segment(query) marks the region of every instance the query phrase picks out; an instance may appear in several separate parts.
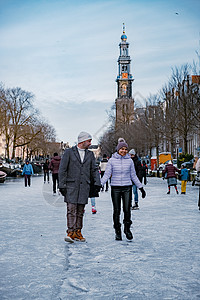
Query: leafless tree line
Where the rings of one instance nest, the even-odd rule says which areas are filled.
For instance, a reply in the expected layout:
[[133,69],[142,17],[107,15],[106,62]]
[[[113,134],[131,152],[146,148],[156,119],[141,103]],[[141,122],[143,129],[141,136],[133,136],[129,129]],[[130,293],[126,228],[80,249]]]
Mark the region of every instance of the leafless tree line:
[[49,153],[49,143],[55,142],[56,136],[55,129],[44,120],[39,111],[39,110],[34,107],[34,95],[18,87],[12,88],[5,88],[1,82],[0,87],[0,135],[5,137],[6,158],[10,157],[15,158],[16,149],[19,147],[23,147],[23,149],[29,149],[29,155],[37,153],[41,153],[45,155]]
[[110,119],[112,124],[109,130],[101,137],[100,142],[102,153],[107,153],[108,156],[115,151],[118,138],[123,137],[128,143],[130,148],[134,148],[140,156],[151,154],[151,148],[156,148],[157,156],[158,158],[158,153],[164,149],[171,152],[174,157],[177,140],[182,142],[183,148],[183,152],[187,154],[188,148],[188,139],[191,134],[199,133],[200,129],[200,83],[195,83],[191,81],[191,74],[199,74],[194,67],[187,64],[180,67],[176,67],[172,69],[172,73],[168,83],[164,85],[160,91],[156,95],[151,95],[147,98],[145,107],[141,108],[137,108],[129,114],[134,114],[134,121],[130,124],[123,123],[117,124],[115,116],[115,106],[112,107],[110,113]]

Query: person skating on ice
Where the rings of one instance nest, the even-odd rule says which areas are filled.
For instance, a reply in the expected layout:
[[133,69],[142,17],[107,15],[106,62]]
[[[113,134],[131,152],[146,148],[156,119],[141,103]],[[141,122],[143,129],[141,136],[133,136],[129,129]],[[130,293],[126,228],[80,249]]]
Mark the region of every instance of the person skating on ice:
[[181,194],[186,194],[186,188],[187,182],[189,178],[189,173],[187,169],[183,164],[181,167],[181,176],[180,174],[181,180]]
[[44,164],[43,165],[44,179],[44,183],[46,183],[46,178],[49,184],[49,159],[46,159]]
[[[102,161],[101,161],[99,166],[101,174],[101,178],[102,178],[105,172],[106,166],[108,162],[107,155],[105,154],[104,153],[103,157]],[[108,180],[106,183],[106,188],[105,190],[107,193],[108,189]],[[103,185],[101,191],[104,191],[104,187]]]
[[53,195],[56,195],[56,187],[58,190],[59,186],[59,179],[58,175],[60,162],[61,161],[61,157],[59,156],[57,152],[55,152],[53,158],[52,157],[51,161],[49,165],[49,168],[52,172],[53,188]]
[[123,204],[124,220],[123,219],[124,226],[124,232],[128,240],[132,240],[133,236],[130,230],[130,227],[132,223],[131,218],[131,212],[132,190],[132,180],[141,192],[143,199],[146,195],[146,194],[143,188],[142,184],[139,180],[136,174],[134,164],[128,152],[128,144],[124,141],[118,143],[117,148],[117,152],[115,152],[109,160],[106,168],[105,173],[101,180],[102,187],[111,177],[111,195],[113,206],[113,220],[115,232],[115,240],[122,240],[121,227],[120,219],[121,209],[121,200]]
[[31,184],[31,175],[34,175],[34,173],[32,165],[30,164],[28,159],[27,159],[23,168],[22,175],[25,175],[25,187],[27,187],[27,182],[28,184],[29,188]]
[[95,197],[91,197],[90,200],[91,200],[92,214],[96,214],[97,212],[95,200]]
[[170,160],[166,166],[164,171],[163,172],[162,177],[163,175],[163,179],[166,178],[167,178],[168,187],[168,191],[167,194],[170,194],[170,187],[173,186],[174,186],[177,194],[178,194],[177,183],[176,172],[180,173],[180,169],[179,171],[175,166],[174,167],[172,161]]
[[67,206],[67,235],[65,241],[73,243],[75,240],[84,242],[86,240],[83,236],[81,231],[83,227],[83,218],[85,206],[88,202],[88,198],[95,196],[91,191],[91,185],[95,192],[99,192],[101,187],[100,176],[96,163],[95,158],[93,152],[88,150],[88,149],[91,144],[92,137],[89,133],[85,132],[81,132],[78,137],[78,145],[68,149],[66,149],[64,154],[61,160],[59,171],[59,188],[61,193],[64,197],[64,201],[66,202]]
[[[141,163],[137,155],[135,150],[133,149],[132,148],[129,152],[130,155],[132,160],[133,160],[136,174],[141,183],[142,183],[142,179],[143,175],[142,176],[141,170],[142,168]],[[135,203],[132,207],[133,210],[138,209],[139,209],[139,204],[138,206],[139,201],[138,192],[137,186],[133,183],[132,190],[133,188],[134,199],[134,203]]]

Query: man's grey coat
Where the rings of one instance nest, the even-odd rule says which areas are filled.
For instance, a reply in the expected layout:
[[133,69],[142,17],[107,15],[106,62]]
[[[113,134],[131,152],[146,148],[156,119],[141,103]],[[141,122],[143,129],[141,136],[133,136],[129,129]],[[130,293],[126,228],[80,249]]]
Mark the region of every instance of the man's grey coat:
[[87,204],[89,195],[90,187],[91,183],[93,185],[101,186],[100,177],[98,170],[96,166],[95,158],[93,152],[86,149],[85,151],[85,155],[83,163],[82,163],[76,146],[69,149],[66,149],[61,161],[59,169],[59,188],[66,188],[67,192],[66,196],[64,200],[66,202],[78,204]]

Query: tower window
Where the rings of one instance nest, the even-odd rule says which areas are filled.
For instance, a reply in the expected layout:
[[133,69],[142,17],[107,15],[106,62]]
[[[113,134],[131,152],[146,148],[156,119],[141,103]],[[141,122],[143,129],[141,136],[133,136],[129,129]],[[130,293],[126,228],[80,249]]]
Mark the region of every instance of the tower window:
[[128,111],[128,105],[127,104],[123,104],[122,108],[122,112],[125,113],[129,112]]
[[123,73],[125,71],[127,71],[127,66],[124,66],[123,64],[122,69]]
[[125,95],[127,94],[127,86],[128,85],[124,84],[122,86],[122,93],[120,94]]

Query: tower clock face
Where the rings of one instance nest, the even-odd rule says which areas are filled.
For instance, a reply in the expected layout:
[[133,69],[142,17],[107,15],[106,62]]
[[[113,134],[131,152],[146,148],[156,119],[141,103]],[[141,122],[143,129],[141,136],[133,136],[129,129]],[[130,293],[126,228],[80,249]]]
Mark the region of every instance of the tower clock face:
[[123,78],[127,79],[128,77],[128,73],[122,73],[122,78],[125,79]]

